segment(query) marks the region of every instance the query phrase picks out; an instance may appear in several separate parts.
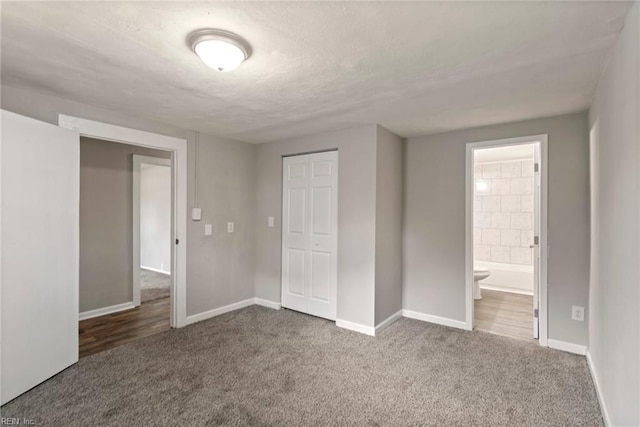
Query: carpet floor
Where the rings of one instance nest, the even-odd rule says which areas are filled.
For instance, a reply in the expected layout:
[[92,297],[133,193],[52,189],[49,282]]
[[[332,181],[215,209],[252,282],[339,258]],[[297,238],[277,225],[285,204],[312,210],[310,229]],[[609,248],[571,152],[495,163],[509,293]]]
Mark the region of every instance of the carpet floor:
[[141,268],[140,271],[140,281],[141,303],[142,303],[168,297],[170,296],[171,275],[168,275]]
[[180,329],[168,331],[82,359],[78,363],[4,406],[1,416],[33,418],[38,425],[68,426],[176,425],[183,426],[225,425],[337,425],[518,426],[601,426],[603,422],[585,357],[540,347],[536,344],[478,332],[468,332],[404,318],[400,319],[375,338],[335,327],[334,323],[291,311],[252,306]]

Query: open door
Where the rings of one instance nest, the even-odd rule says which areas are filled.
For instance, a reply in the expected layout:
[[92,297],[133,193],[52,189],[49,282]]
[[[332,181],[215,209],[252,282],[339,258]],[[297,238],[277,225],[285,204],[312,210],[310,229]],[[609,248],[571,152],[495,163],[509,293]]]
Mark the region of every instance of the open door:
[[78,361],[79,221],[79,133],[2,110],[2,130],[0,146],[1,225],[0,280],[1,328],[0,403],[4,404]]
[[541,161],[541,148],[539,143],[536,143],[534,147],[534,213],[533,217],[534,235],[534,240],[530,247],[533,252],[532,256],[533,262],[533,288],[534,292],[533,303],[533,338],[538,340],[539,336],[540,291],[540,246],[541,226],[540,222],[541,216],[541,173],[540,169]]

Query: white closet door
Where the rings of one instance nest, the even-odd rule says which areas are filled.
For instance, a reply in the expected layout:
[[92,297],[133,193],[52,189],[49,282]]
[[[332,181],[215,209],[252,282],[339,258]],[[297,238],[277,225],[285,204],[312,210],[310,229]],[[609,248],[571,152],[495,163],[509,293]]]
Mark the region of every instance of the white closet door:
[[1,255],[0,259],[1,295],[1,403],[4,404],[78,361],[78,342],[79,208],[79,133],[2,110],[1,163]]
[[336,319],[337,275],[337,217],[338,151],[288,157],[283,159],[283,194],[282,303],[284,307],[332,320]]

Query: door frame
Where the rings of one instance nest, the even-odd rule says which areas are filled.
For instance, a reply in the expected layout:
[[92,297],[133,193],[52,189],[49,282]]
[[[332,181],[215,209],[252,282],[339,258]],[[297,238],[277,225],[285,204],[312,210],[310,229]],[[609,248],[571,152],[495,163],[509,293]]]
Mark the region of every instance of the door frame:
[[170,326],[174,328],[182,327],[187,325],[186,275],[187,255],[187,140],[149,132],[114,125],[61,114],[58,114],[58,126],[78,132],[81,136],[113,142],[139,146],[172,152],[173,165],[172,182],[172,236],[176,242],[171,248],[172,268],[172,278],[170,312]]
[[538,143],[540,154],[540,205],[538,214],[540,222],[539,262],[539,286],[538,290],[539,312],[539,345],[548,347],[548,296],[547,289],[548,233],[548,134],[534,135],[466,143],[466,178],[465,211],[465,294],[466,301],[465,310],[466,315],[465,326],[466,330],[473,330],[474,312],[473,287],[473,192],[474,150],[478,149]]
[[140,306],[141,302],[140,279],[140,260],[141,256],[140,252],[141,248],[140,230],[141,226],[140,213],[140,196],[141,187],[140,174],[141,164],[148,164],[168,167],[172,167],[172,159],[143,155],[133,154],[132,157],[132,208],[133,214],[132,235],[133,283],[133,303],[135,307]]

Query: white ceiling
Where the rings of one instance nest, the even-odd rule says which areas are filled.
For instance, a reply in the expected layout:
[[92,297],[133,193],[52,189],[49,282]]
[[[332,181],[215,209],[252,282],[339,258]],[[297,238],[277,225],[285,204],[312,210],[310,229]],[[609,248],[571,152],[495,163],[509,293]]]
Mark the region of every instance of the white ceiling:
[[[585,110],[590,104],[594,89],[630,4],[615,2],[458,2],[438,3],[363,2],[345,3],[298,2],[223,3],[149,2],[82,2],[69,3],[2,2],[2,84],[29,87],[58,96],[181,127],[257,143],[377,122],[403,137]],[[206,67],[189,49],[185,40],[189,32],[208,26],[236,32],[252,44],[251,58],[232,73],[219,73]]]

